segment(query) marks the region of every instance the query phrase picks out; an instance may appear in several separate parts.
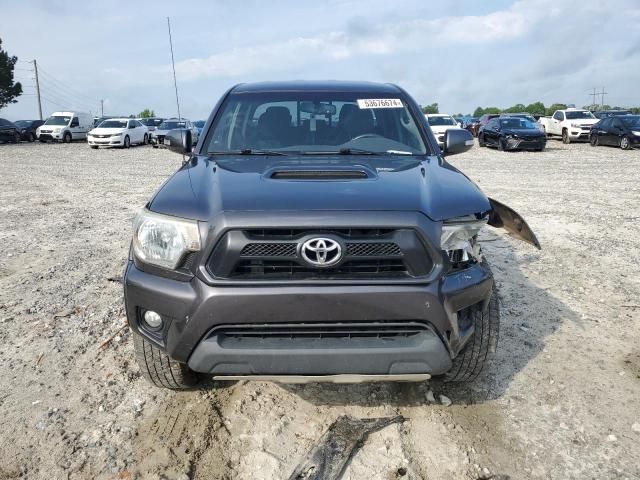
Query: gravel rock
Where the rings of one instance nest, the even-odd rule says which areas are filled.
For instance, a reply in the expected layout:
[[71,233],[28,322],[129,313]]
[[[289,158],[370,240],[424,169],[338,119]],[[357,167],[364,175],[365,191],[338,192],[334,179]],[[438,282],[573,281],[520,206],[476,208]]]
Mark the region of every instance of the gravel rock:
[[450,406],[452,403],[451,399],[450,399],[446,396],[441,394],[439,397],[440,403],[444,406]]

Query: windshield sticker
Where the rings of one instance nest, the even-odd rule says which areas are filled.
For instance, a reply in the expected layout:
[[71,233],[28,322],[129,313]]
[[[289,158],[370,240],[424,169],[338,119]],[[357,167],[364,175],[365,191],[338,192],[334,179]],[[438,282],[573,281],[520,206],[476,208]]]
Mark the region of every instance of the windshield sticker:
[[377,108],[375,109],[384,108],[404,108],[401,99],[385,98],[387,99],[358,99],[357,102],[360,109],[368,109]]

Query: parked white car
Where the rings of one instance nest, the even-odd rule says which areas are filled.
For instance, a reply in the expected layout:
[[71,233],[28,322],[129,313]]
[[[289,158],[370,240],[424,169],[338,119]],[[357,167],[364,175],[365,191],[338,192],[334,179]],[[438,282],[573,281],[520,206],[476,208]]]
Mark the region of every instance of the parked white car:
[[439,147],[444,148],[444,140],[445,132],[450,129],[461,129],[459,124],[451,115],[443,114],[424,114],[430,126],[433,133],[437,140]]
[[169,130],[176,129],[189,129],[192,133],[192,141],[194,145],[198,142],[199,136],[199,131],[190,120],[182,118],[181,119],[175,118],[165,119],[151,134],[152,145],[155,149],[159,145],[164,143],[164,139]]
[[590,111],[582,109],[571,108],[564,110],[556,110],[552,117],[543,117],[539,120],[543,130],[549,137],[560,136],[565,144],[575,141],[588,141],[590,137],[591,127],[599,120]]
[[79,112],[62,111],[52,113],[50,117],[46,120],[44,124],[37,128],[36,135],[40,142],[55,141],[61,141],[68,144],[74,140],[84,140],[87,136],[87,132],[93,127],[93,118],[89,113]]
[[133,144],[147,144],[149,139],[149,135],[147,127],[135,119],[123,118],[113,118],[104,121],[88,133],[88,142],[91,148],[96,149],[100,146],[116,146],[128,148]]

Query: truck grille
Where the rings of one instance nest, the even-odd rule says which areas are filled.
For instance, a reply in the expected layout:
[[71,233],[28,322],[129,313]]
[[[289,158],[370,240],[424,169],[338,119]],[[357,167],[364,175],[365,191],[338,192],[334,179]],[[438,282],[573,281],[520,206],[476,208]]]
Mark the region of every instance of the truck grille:
[[347,276],[351,278],[378,276],[393,277],[402,277],[407,275],[407,268],[402,260],[381,260],[369,259],[348,261],[336,267],[319,269],[292,261],[250,260],[239,262],[233,272],[232,277],[275,279],[287,278],[292,280],[299,279],[335,279]]
[[[293,228],[289,229],[252,229],[227,231],[219,240],[212,252],[207,263],[208,272],[216,279],[239,281],[252,281],[357,280],[368,280],[414,278],[427,275],[433,267],[433,263],[416,231],[409,229],[387,229],[383,228],[314,230]],[[314,265],[304,258],[301,251],[304,243],[317,237],[326,237],[334,240],[341,246],[342,256],[339,262],[329,267]]]

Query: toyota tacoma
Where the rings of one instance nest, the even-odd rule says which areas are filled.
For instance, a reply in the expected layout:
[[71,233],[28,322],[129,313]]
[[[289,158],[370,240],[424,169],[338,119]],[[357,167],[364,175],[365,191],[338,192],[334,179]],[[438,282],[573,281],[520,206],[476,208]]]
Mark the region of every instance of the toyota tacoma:
[[468,150],[474,142],[470,133],[459,128],[446,131],[442,151],[417,103],[399,86],[361,82],[269,82],[237,85],[225,93],[213,110],[195,147],[190,129],[167,131],[163,147],[184,155],[182,166],[159,188],[134,220],[133,238],[124,277],[126,311],[141,372],[155,385],[173,389],[192,388],[203,375],[219,379],[262,379],[289,382],[321,381],[344,382],[389,380],[421,381],[436,375],[451,381],[472,381],[489,361],[498,340],[499,308],[494,279],[478,242],[478,233],[487,225],[505,229],[514,236],[541,248],[529,225],[512,209],[485,196],[475,184],[448,162],[445,157]]

